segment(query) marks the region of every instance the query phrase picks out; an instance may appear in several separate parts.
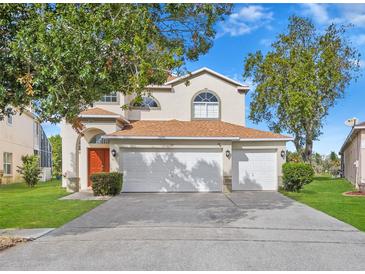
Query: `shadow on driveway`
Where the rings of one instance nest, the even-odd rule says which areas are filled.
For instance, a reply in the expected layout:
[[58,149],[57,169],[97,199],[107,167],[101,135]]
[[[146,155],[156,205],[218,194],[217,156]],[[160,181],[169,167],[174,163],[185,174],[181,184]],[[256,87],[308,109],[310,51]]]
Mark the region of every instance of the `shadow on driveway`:
[[365,262],[362,256],[365,252],[365,238],[364,233],[325,214],[288,198],[276,192],[235,192],[228,195],[220,193],[130,194],[121,194],[51,233],[31,243],[15,247],[0,253],[0,270],[6,270],[342,270],[364,270]]

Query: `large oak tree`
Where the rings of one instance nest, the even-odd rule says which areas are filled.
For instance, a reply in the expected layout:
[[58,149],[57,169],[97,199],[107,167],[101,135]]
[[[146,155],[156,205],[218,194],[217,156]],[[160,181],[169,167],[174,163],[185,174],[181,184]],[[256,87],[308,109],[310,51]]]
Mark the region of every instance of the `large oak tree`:
[[139,96],[147,85],[163,83],[171,70],[182,69],[187,60],[196,60],[202,54],[206,53],[212,45],[215,35],[214,24],[230,13],[232,5],[226,4],[0,4],[0,119],[15,109],[22,111],[30,105],[41,121],[59,122],[62,118],[72,121],[80,111],[86,108],[106,94],[117,91],[127,94],[134,93]]
[[245,59],[244,72],[244,78],[250,78],[257,86],[253,92],[249,118],[256,122],[265,121],[269,123],[270,129],[276,132],[285,132],[294,136],[294,142],[296,149],[301,155],[304,161],[310,161],[313,148],[313,141],[319,138],[324,120],[330,110],[339,98],[343,97],[346,88],[352,80],[358,78],[359,64],[359,54],[356,49],[352,47],[346,37],[347,26],[337,26],[333,23],[323,31],[318,31],[309,19],[294,16],[289,19],[288,31],[279,35],[276,41],[271,45],[271,49],[265,56],[259,51],[250,55]]

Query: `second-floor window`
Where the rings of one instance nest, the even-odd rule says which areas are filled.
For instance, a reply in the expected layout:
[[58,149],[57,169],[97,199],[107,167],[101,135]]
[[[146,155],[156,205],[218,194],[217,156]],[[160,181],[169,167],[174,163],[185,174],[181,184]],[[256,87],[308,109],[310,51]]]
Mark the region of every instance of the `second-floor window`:
[[110,103],[114,103],[118,102],[118,97],[116,92],[114,92],[108,95],[104,95],[101,99],[100,102]]
[[142,100],[138,101],[134,101],[132,104],[132,107],[137,108],[150,109],[154,109],[159,108],[159,104],[156,99],[155,99],[152,97],[142,97]]
[[211,92],[207,91],[204,91],[195,96],[194,100],[193,101],[193,112],[192,114],[194,119],[219,119],[219,101],[218,97]]

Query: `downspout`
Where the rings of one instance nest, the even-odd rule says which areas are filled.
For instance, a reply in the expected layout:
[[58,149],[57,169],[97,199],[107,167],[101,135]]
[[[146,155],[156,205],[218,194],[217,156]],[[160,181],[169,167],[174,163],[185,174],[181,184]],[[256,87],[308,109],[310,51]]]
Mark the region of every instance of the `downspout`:
[[[359,139],[359,135],[357,135],[356,138],[356,152],[357,156],[355,162],[354,161],[355,173],[355,185],[357,189],[360,189],[359,178],[359,174],[358,174],[360,162],[360,152]],[[361,139],[361,134],[360,137]]]
[[357,158],[359,159],[358,162],[359,160],[357,167],[357,171],[358,175],[357,180],[358,180],[357,184],[360,190],[361,188],[361,131],[360,129],[359,134],[357,138],[359,139],[358,144],[358,154],[359,154]]
[[75,149],[75,153],[76,159],[75,158],[76,168],[76,177],[79,178],[79,144],[81,140],[82,135],[79,133],[78,132],[78,136]]
[[357,184],[360,191],[363,192],[365,191],[365,183],[362,179],[362,141],[362,130],[359,130],[358,133],[358,158],[357,175]]

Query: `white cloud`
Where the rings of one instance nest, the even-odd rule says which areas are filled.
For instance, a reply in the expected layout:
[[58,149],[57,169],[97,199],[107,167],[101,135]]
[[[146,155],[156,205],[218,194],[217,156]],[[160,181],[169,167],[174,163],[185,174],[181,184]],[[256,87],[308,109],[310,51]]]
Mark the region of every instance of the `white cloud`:
[[264,46],[267,47],[272,46],[270,45],[274,42],[270,39],[268,39],[264,38],[260,40],[259,43],[259,44]]
[[272,12],[266,12],[266,9],[261,6],[257,5],[250,5],[252,6],[247,6],[242,8],[236,13],[232,13],[232,18],[239,19],[241,18],[249,22],[253,22],[258,21],[264,19],[272,19]]
[[361,34],[357,35],[351,36],[351,40],[353,41],[356,46],[361,46],[365,45],[365,34]]
[[351,4],[353,5],[343,5],[339,6],[342,14],[343,15],[344,23],[351,23],[358,27],[365,27],[365,5],[355,4]]
[[303,15],[310,17],[311,17],[317,22],[321,24],[329,24],[327,23],[331,20],[330,18],[327,10],[327,6],[322,4],[309,3],[307,4],[303,4],[304,9],[303,10]]
[[273,12],[269,11],[268,9],[263,7],[259,5],[249,5],[240,8],[235,12],[232,13],[221,25],[221,31],[217,36],[222,36],[226,34],[233,36],[238,36],[250,33],[254,30],[267,24],[273,19]]
[[[332,4],[330,5],[322,4],[308,3],[306,4],[302,4],[303,9],[302,12],[303,15],[311,18],[317,23],[321,25],[328,25],[332,23],[344,24],[348,24],[350,23],[355,25],[355,27],[365,27],[365,5],[355,4],[344,4],[336,5]],[[337,15],[332,17],[331,15],[335,10]],[[329,11],[331,7],[331,12]]]

